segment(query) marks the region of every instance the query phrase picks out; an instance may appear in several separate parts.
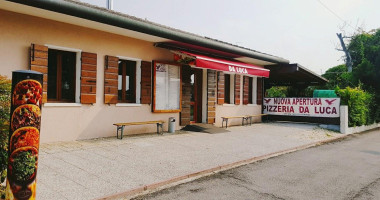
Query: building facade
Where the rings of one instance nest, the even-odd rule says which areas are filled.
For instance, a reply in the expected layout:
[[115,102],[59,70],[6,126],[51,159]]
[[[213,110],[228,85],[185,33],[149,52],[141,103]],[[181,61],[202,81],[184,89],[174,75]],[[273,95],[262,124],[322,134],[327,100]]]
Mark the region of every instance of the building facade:
[[[289,62],[284,59],[198,36],[102,9],[73,1],[57,1],[61,7],[53,6],[54,2],[35,1],[23,3],[16,1],[5,1],[0,7],[0,59],[1,63],[0,74],[11,77],[12,71],[31,69],[44,74],[41,134],[41,143],[114,136],[116,131],[113,123],[139,121],[162,120],[166,121],[171,117],[175,117],[177,129],[191,123],[207,123],[221,126],[221,116],[253,115],[261,113],[263,79],[269,77],[270,72],[263,65]],[[129,126],[124,130],[126,134],[134,134],[155,132],[156,126]],[[125,28],[125,23],[147,25],[148,29],[165,29],[162,34],[148,31],[139,27]],[[230,125],[241,124],[240,120],[232,120]],[[110,22],[103,20],[102,16],[110,19]],[[69,9],[77,9],[75,13]],[[167,122],[163,128],[167,130]],[[173,37],[167,34],[173,32]],[[200,39],[205,42],[197,43]],[[255,121],[261,121],[258,117]]]

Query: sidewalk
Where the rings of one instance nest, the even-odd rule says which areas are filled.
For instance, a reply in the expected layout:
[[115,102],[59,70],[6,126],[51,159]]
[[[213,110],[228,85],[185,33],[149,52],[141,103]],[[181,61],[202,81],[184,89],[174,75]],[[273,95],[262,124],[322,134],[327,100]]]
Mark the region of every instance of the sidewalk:
[[240,126],[227,128],[230,132],[215,134],[188,132],[181,134],[165,134],[161,136],[156,135],[133,137],[126,137],[122,140],[111,138],[49,144],[44,144],[40,146],[39,166],[37,178],[37,199],[42,200],[78,199],[82,200],[100,198],[142,187],[146,185],[158,183],[177,177],[186,175],[228,164],[292,148],[342,136],[342,135],[319,128],[315,125],[287,123],[266,123],[249,126]]

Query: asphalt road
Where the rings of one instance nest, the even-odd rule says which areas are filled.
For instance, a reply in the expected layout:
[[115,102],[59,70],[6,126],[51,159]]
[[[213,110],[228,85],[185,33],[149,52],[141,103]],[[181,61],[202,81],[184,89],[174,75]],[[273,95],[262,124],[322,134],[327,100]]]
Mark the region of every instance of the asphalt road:
[[352,135],[343,140],[288,154],[233,169],[219,173],[167,189],[151,194],[136,199],[207,199],[305,199],[380,199],[380,129],[362,134]]

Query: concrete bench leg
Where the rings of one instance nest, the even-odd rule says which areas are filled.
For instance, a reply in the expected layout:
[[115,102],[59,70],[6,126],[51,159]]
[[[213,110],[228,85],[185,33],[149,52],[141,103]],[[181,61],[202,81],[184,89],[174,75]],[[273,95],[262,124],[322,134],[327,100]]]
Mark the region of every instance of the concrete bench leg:
[[[244,117],[246,122],[247,127],[249,123],[248,120],[251,119],[250,117]],[[251,121],[252,120],[250,120],[250,121]]]
[[226,129],[228,125],[228,119],[224,118],[223,117],[222,124],[222,129],[223,127],[224,122],[226,122]]
[[[117,139],[121,139],[123,138],[123,134],[124,126],[117,126]],[[121,137],[119,138],[119,131],[120,129],[120,133]]]
[[118,126],[117,126],[117,139],[119,139],[119,129],[122,127]]
[[160,127],[161,129],[161,134],[163,134],[163,124],[161,123],[157,123],[157,134],[160,134]]

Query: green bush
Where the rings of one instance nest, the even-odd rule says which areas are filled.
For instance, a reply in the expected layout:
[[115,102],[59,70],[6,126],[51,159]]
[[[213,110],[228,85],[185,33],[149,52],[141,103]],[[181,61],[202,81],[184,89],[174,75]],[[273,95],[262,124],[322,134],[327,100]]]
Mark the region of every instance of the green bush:
[[[8,153],[7,151],[8,147],[9,124],[10,116],[10,107],[11,95],[10,97],[11,91],[11,81],[4,76],[0,76],[0,184],[5,182],[7,165]],[[0,185],[0,198],[4,198],[4,192],[5,188],[4,187]]]
[[329,82],[325,84],[325,89],[333,89],[336,87],[344,88],[347,87],[351,87],[357,85],[354,79],[353,78],[352,73],[347,72],[347,69],[345,65],[339,65],[328,69],[322,76],[323,77],[329,80]]
[[336,88],[336,92],[341,99],[341,105],[348,105],[349,115],[349,127],[357,126],[366,125],[374,123],[373,113],[371,109],[375,104],[373,95],[363,90],[359,87],[353,88],[347,87],[344,89]]
[[287,95],[287,89],[289,88],[285,87],[276,86],[272,87],[271,88],[266,90],[267,95],[265,96],[268,97],[286,97]]

